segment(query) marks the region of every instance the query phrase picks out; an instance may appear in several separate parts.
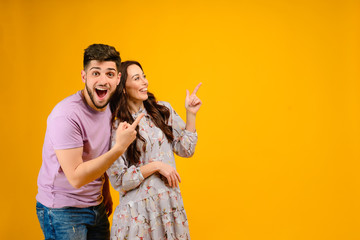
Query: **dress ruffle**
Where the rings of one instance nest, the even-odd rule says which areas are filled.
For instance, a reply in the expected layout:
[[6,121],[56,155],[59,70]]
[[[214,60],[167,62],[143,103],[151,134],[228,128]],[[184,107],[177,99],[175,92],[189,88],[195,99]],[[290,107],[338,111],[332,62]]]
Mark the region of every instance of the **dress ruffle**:
[[190,239],[186,214],[183,206],[183,202],[180,193],[176,191],[165,191],[136,202],[131,201],[124,205],[120,204],[115,210],[112,229],[112,240],[127,239],[139,239],[146,240],[150,239],[163,240],[171,240],[176,239],[181,240]]

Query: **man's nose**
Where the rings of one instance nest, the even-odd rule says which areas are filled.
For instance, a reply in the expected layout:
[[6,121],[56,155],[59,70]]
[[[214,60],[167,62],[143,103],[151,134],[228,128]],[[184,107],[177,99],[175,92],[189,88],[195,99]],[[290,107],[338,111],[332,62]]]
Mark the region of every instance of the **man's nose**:
[[102,85],[105,85],[107,82],[107,76],[105,74],[101,74],[98,79],[98,83]]

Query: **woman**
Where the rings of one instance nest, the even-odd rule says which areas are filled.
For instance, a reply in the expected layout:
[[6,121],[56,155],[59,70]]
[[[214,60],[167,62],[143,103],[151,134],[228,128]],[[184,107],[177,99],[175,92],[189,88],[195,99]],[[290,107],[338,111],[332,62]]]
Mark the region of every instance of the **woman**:
[[[203,102],[195,95],[201,84],[201,82],[191,95],[187,92],[185,103],[187,118],[186,126],[180,117],[167,102],[157,102],[153,94],[147,91],[148,82],[139,63],[134,61],[122,62],[120,69],[121,73],[121,79],[110,105],[113,113],[113,120],[114,128],[125,127],[133,122],[138,115],[145,114],[137,128],[137,137],[127,150],[107,171],[110,180],[113,187],[120,192],[120,202],[114,213],[111,234],[111,239],[190,239],[187,219],[178,185],[181,180],[175,168],[174,152],[178,155],[184,157],[192,157],[197,141],[197,134],[195,130],[195,124],[196,114]],[[119,125],[119,122],[126,122],[123,124]]]

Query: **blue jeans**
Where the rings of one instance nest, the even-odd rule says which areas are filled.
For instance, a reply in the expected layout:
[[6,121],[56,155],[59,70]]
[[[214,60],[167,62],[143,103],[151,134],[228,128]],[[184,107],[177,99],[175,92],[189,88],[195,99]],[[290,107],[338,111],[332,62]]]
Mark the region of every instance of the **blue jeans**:
[[100,205],[86,208],[77,208],[73,207],[59,208],[48,208],[37,201],[36,207],[37,215],[46,240],[84,240],[88,239],[99,240],[109,240],[110,238],[109,223],[104,204],[102,202]]

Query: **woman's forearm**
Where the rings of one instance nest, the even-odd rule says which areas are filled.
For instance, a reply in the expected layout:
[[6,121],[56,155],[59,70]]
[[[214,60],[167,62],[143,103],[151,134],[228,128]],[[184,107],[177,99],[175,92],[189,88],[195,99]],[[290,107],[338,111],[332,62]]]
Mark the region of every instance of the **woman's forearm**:
[[186,125],[185,129],[191,132],[195,132],[196,130],[196,114],[191,113],[187,111],[186,116]]
[[167,179],[168,185],[171,187],[178,187],[178,183],[182,181],[181,180],[180,177],[175,168],[168,164],[161,162],[156,161],[145,165],[140,167],[140,171],[145,179],[156,172],[158,172]]
[[140,167],[140,171],[144,178],[146,178],[158,171],[159,171],[160,167],[159,162],[153,162],[149,163]]

